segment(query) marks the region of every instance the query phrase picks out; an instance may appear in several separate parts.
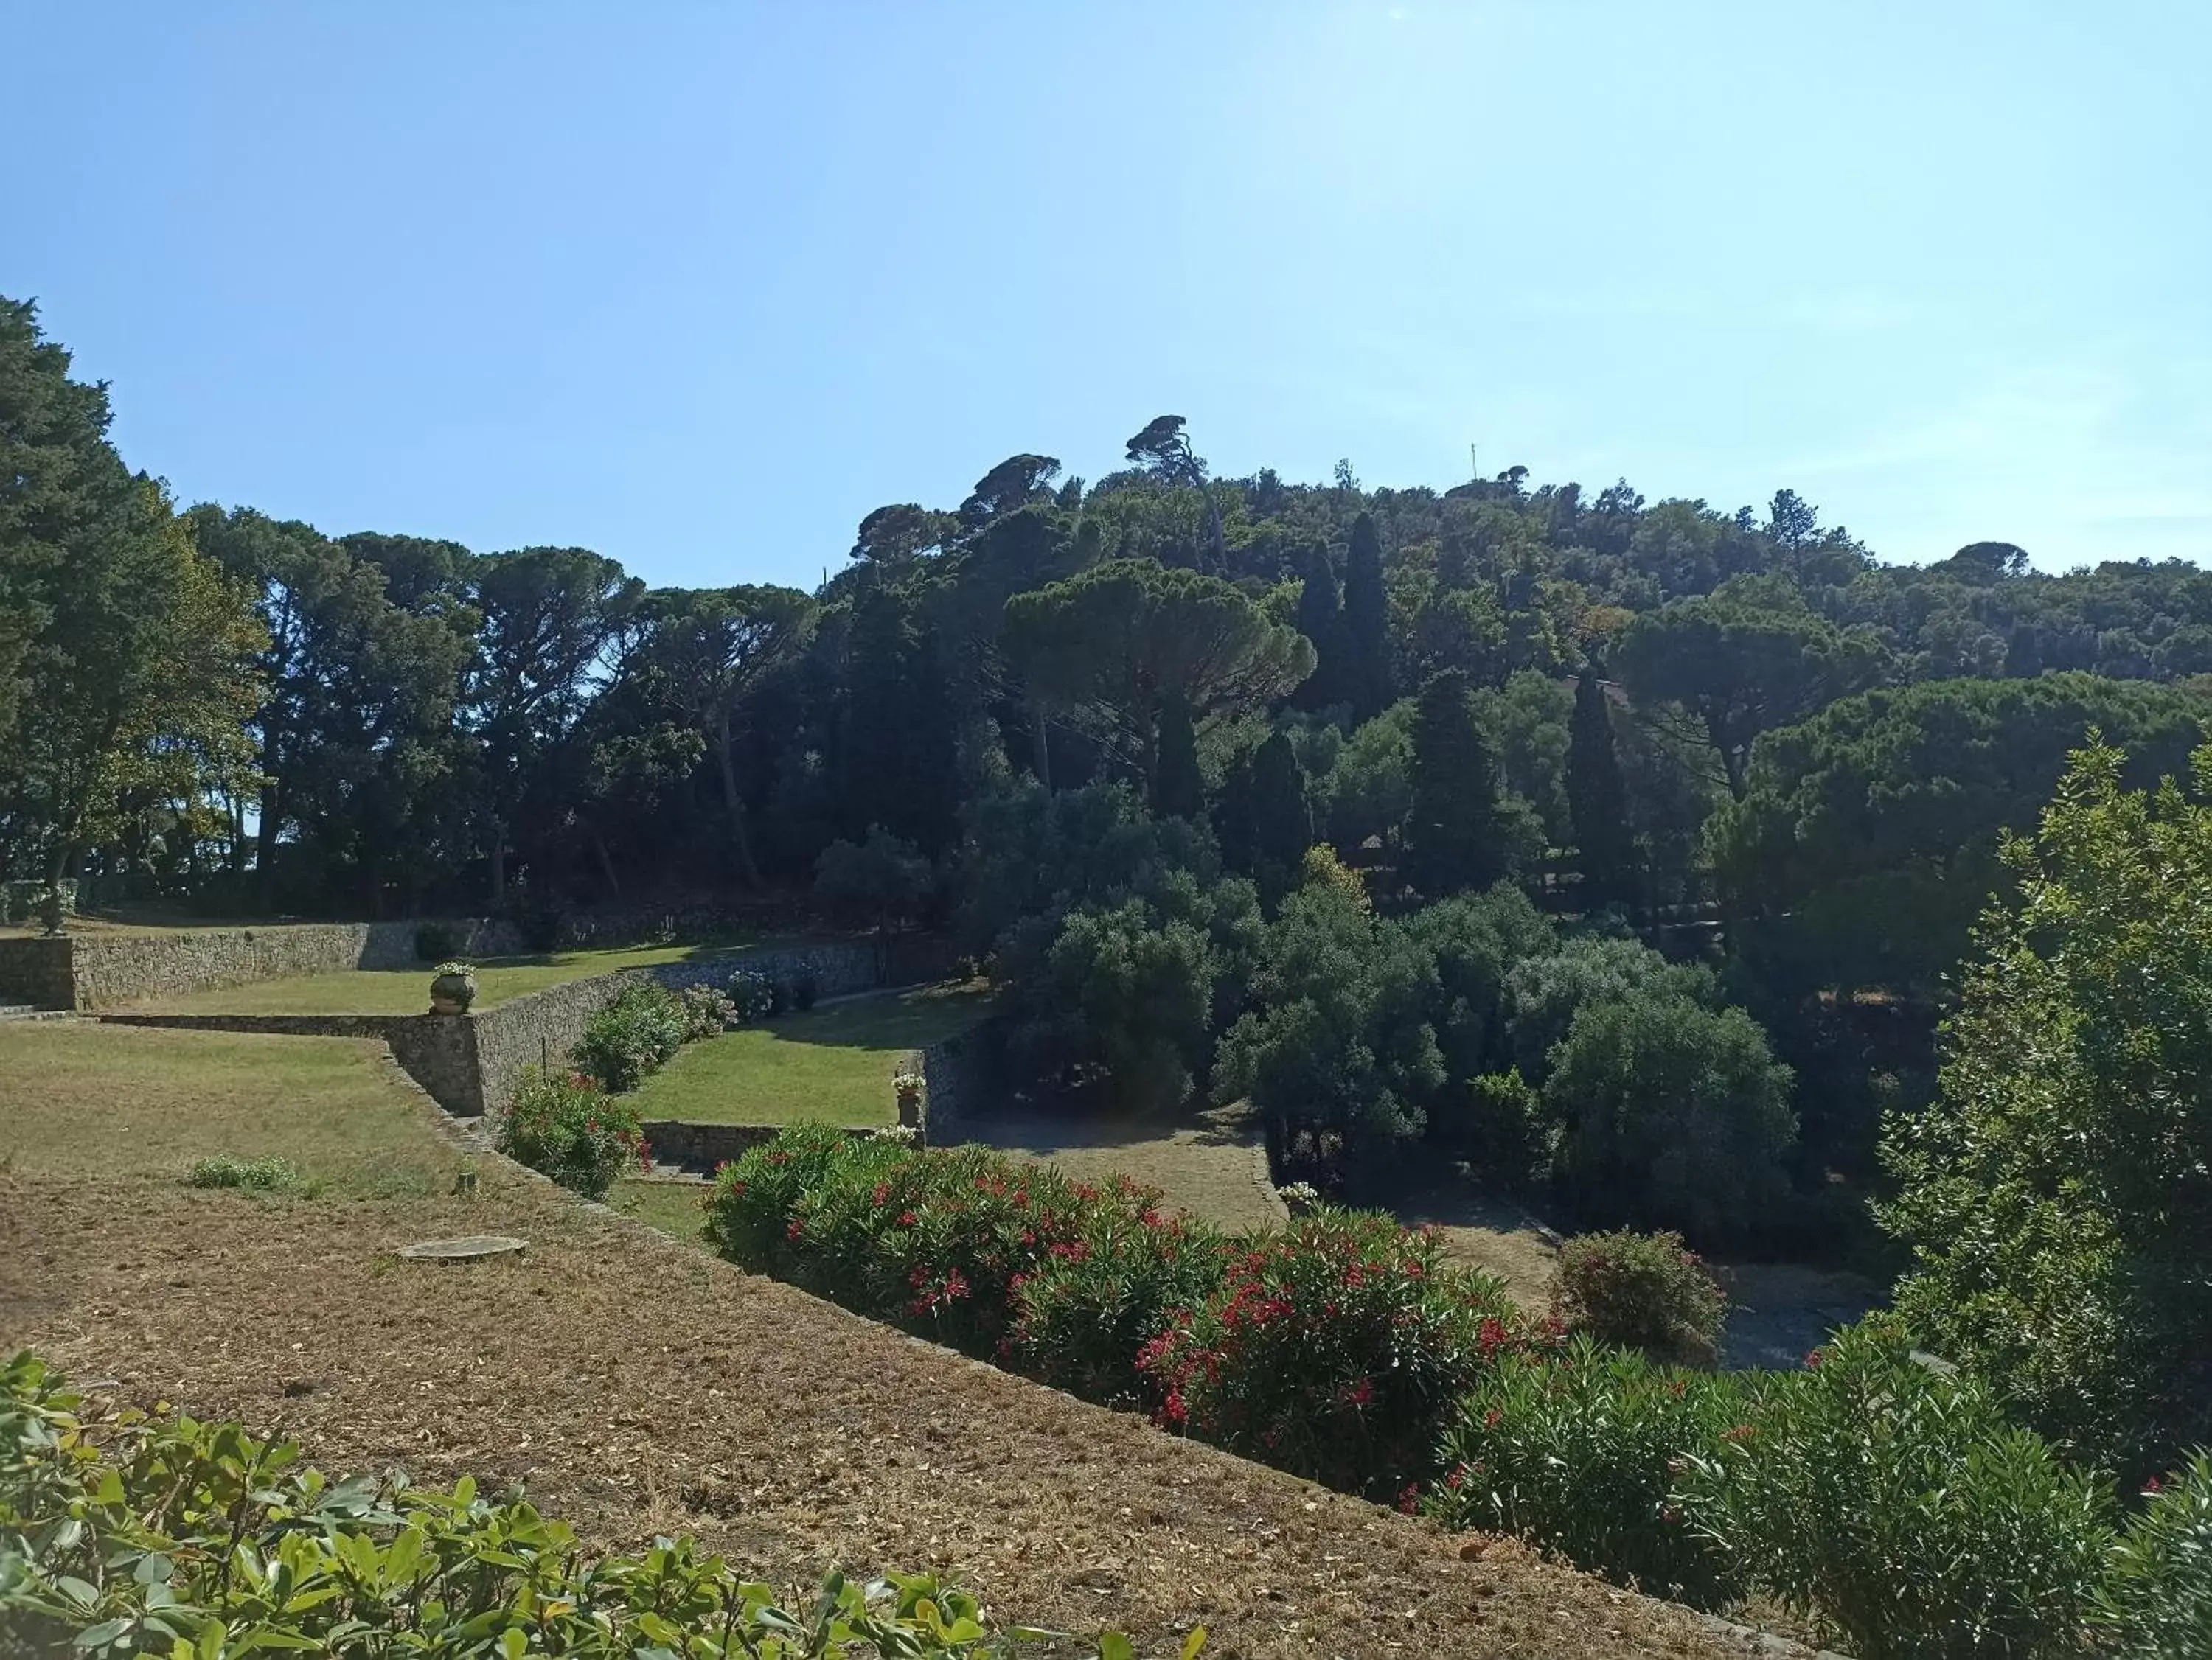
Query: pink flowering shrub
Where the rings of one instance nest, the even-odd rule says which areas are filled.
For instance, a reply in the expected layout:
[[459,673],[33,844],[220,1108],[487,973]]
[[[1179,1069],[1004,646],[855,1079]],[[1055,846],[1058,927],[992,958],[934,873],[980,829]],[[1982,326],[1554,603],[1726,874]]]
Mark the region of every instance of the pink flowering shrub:
[[1127,1400],[1139,1387],[1134,1356],[1175,1301],[1203,1294],[1218,1272],[1214,1234],[1159,1214],[1160,1195],[1121,1178],[1103,1188],[1073,1181],[1048,1166],[1019,1164],[981,1146],[918,1152],[811,1124],[787,1130],[720,1172],[708,1207],[708,1238],[726,1256],[870,1315],[1101,1401]]
[[497,1119],[494,1138],[498,1149],[589,1198],[601,1198],[625,1167],[649,1168],[651,1162],[638,1114],[629,1100],[607,1095],[597,1081],[582,1072],[527,1069],[507,1109]]
[[1503,1286],[1493,1278],[1446,1264],[1429,1236],[1405,1230],[1383,1215],[1323,1209],[1278,1231],[1224,1243],[1223,1283],[1203,1304],[1179,1312],[1144,1350],[1138,1365],[1158,1390],[1161,1422],[1328,1486],[1394,1499],[1433,1468],[1438,1427],[1451,1404],[1499,1357],[1528,1341]]

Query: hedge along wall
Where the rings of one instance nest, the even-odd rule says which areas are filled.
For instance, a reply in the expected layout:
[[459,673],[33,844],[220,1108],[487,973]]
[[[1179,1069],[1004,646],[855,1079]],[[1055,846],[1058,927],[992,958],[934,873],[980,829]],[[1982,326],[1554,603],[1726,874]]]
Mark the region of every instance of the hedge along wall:
[[[30,938],[0,941],[0,997],[53,1009],[104,1009],[155,998],[299,976],[357,969],[405,969],[418,966],[414,941],[419,921],[367,924],[305,924],[136,934],[78,934],[58,939]],[[446,922],[471,956],[509,954],[522,948],[510,924],[477,921]]]

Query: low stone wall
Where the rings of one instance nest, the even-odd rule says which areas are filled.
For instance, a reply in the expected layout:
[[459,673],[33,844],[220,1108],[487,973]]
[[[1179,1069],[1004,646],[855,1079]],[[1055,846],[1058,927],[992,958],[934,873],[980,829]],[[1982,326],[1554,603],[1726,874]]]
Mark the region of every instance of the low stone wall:
[[[735,1161],[749,1149],[772,1140],[784,1126],[769,1124],[720,1124],[670,1121],[645,1121],[641,1128],[655,1165],[673,1166],[708,1174],[722,1164]],[[870,1128],[848,1127],[842,1132],[857,1140],[875,1133]]]
[[[297,924],[234,928],[179,930],[139,934],[82,932],[54,940],[37,938],[0,941],[0,997],[33,1003],[36,1007],[99,1010],[156,998],[299,976],[356,969],[404,969],[418,966],[414,941],[420,921],[368,924]],[[463,955],[507,955],[520,949],[520,936],[504,922],[451,921],[441,923],[461,941]]]
[[1005,1083],[1006,1024],[1003,1016],[994,1016],[914,1054],[914,1069],[920,1072],[926,1086],[923,1135],[927,1145],[947,1146],[969,1139],[965,1125],[988,1112],[991,1104],[1001,1097]]
[[68,1009],[75,1007],[71,961],[72,939],[27,937],[0,940],[0,1004],[20,1003],[43,1009]]

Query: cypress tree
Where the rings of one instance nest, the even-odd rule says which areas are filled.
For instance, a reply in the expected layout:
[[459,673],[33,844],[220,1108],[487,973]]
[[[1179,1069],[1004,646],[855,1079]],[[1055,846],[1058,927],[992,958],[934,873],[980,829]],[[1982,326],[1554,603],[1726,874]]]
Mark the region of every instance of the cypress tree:
[[1578,679],[1571,726],[1566,787],[1587,906],[1590,910],[1633,897],[1634,839],[1628,821],[1626,796],[1605,693],[1594,668],[1586,667]]
[[1313,673],[1293,694],[1293,702],[1302,709],[1318,711],[1346,700],[1344,629],[1336,580],[1325,550],[1317,547],[1310,553],[1297,615],[1297,627],[1314,645],[1317,661]]
[[1371,516],[1363,511],[1353,522],[1342,600],[1342,627],[1348,664],[1346,689],[1352,702],[1355,724],[1372,718],[1392,701],[1393,693],[1388,628],[1388,603],[1384,587],[1380,538]]
[[1264,898],[1272,901],[1297,886],[1306,850],[1312,844],[1312,828],[1304,776],[1286,734],[1278,730],[1255,750],[1251,763],[1250,802],[1252,818],[1253,873]]
[[1158,718],[1158,733],[1151,791],[1151,807],[1156,816],[1198,820],[1204,812],[1203,788],[1188,705],[1182,697],[1171,696],[1163,700]]
[[1431,676],[1419,693],[1413,726],[1413,795],[1405,833],[1405,876],[1416,890],[1431,900],[1488,886],[1507,873],[1498,820],[1498,765],[1476,723],[1465,672],[1450,669]]

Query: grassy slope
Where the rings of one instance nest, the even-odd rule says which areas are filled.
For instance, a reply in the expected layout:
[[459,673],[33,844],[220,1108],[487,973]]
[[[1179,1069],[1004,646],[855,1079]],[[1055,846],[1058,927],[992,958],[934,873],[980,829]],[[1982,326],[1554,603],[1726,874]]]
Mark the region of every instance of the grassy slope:
[[[164,999],[137,1006],[143,1009],[169,1013],[265,1015],[417,1014],[428,1009],[430,972],[427,966],[394,971],[352,971],[283,978]],[[477,965],[479,1009],[555,984],[623,969],[738,954],[744,948],[726,945],[672,945],[577,951],[490,960]]]
[[632,1097],[642,1118],[702,1123],[783,1124],[810,1118],[854,1124],[890,1124],[895,1113],[890,1081],[906,1052],[940,1040],[973,1024],[989,1012],[988,988],[979,982],[857,1000],[784,1017],[688,1045]]
[[8,1106],[0,1113],[0,1167],[22,1174],[181,1176],[198,1159],[219,1154],[282,1159],[306,1176],[358,1197],[435,1191],[450,1184],[456,1157],[427,1123],[422,1098],[395,1074],[380,1043],[129,1028],[71,1021],[0,1025],[0,1069]]

